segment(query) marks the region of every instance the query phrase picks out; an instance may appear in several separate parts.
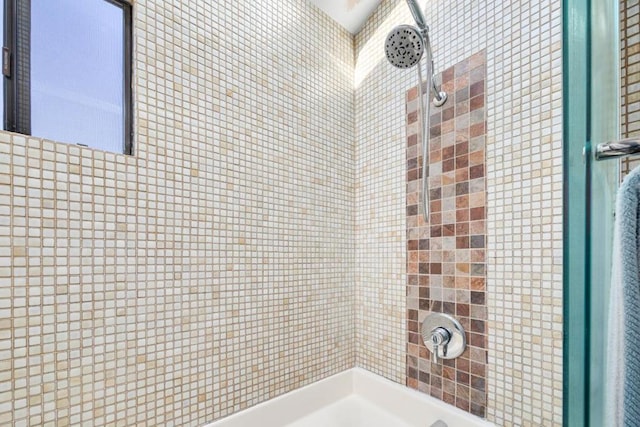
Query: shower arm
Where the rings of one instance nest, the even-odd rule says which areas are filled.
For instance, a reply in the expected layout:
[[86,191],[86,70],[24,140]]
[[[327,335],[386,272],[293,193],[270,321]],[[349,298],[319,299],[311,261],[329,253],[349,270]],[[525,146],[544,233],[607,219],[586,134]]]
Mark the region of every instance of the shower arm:
[[416,0],[406,0],[409,8],[418,27],[422,32],[424,37],[428,35],[429,28],[426,23],[426,20]]
[[[430,28],[426,23],[425,17],[416,0],[406,0],[409,9],[418,28],[421,32],[427,55],[430,62],[431,60],[431,69],[434,73],[433,58],[429,35]],[[438,96],[439,92],[433,84],[433,87],[436,97]]]
[[421,9],[416,0],[406,0],[407,5],[419,30],[420,30],[425,48],[428,57],[427,59],[430,63],[431,76],[429,76],[431,81],[431,88],[428,90],[433,92],[433,102],[435,106],[442,106],[446,101],[446,93],[440,91],[436,85],[433,77],[435,73],[435,69],[429,35],[429,27],[426,23],[425,17]]

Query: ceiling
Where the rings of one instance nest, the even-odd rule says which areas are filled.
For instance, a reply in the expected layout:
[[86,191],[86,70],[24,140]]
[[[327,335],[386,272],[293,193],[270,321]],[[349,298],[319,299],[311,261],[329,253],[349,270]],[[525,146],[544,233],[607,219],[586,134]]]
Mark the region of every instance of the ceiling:
[[382,0],[311,0],[309,1],[326,13],[351,33],[356,34],[362,27],[368,18],[379,4]]

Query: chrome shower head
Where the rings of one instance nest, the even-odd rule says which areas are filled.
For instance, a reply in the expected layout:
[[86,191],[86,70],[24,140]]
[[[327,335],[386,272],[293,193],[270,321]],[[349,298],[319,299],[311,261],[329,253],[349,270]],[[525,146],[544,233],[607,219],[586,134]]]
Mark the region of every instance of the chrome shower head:
[[385,44],[385,51],[387,58],[392,65],[399,68],[409,68],[419,63],[424,53],[425,45],[423,37],[419,29],[409,25],[401,25],[394,28],[388,35]]

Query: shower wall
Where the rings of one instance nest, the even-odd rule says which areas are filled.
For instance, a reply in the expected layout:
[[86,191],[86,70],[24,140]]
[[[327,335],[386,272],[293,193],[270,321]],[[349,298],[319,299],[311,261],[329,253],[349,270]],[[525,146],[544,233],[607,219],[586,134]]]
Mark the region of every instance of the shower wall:
[[404,2],[383,1],[363,28],[355,37],[355,55],[356,65],[354,78],[356,150],[355,159],[356,207],[355,211],[356,237],[356,365],[401,383],[405,382],[406,320],[405,269],[406,259],[405,222],[405,100],[403,90],[416,83],[415,74],[395,70],[386,61],[383,48],[386,35],[397,22],[412,22],[410,13]]
[[[486,417],[500,426],[532,425],[559,426],[562,422],[562,77],[562,19],[559,1],[519,1],[438,0],[420,3],[425,6],[438,71],[446,69],[484,50],[486,54],[486,216],[486,303],[488,320]],[[415,372],[408,370],[403,357],[413,338],[406,326],[407,295],[412,296],[406,264],[406,151],[405,95],[417,82],[415,72],[395,69],[387,63],[381,47],[389,30],[397,24],[413,22],[404,0],[385,0],[356,38],[355,90],[356,138],[356,361],[359,365],[410,386]]]
[[353,366],[355,360],[354,329],[354,164],[353,37],[303,0],[275,0],[267,2],[136,0],[134,8],[135,156],[124,156],[2,132],[0,138],[0,419],[4,425],[200,425]]

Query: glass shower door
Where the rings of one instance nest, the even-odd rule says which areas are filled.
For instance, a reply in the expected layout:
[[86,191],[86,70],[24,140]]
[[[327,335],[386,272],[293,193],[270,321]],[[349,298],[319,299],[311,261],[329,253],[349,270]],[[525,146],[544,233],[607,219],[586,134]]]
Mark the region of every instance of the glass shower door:
[[564,240],[564,425],[570,427],[597,427],[611,425],[605,421],[605,384],[607,361],[606,347],[608,300],[610,280],[615,196],[619,183],[619,160],[595,161],[594,148],[600,143],[619,139],[620,98],[619,93],[619,10],[617,0],[593,0],[581,2],[564,0],[564,154],[565,177]]

